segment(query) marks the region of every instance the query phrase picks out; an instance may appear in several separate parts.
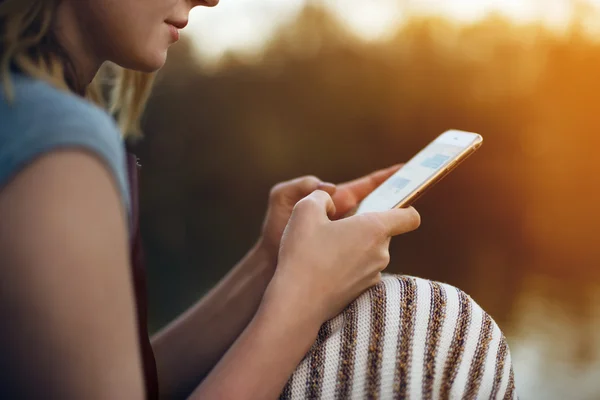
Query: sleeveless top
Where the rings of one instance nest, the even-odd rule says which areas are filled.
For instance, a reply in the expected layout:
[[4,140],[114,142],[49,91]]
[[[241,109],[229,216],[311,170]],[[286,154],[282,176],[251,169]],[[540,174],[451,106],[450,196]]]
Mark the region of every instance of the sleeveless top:
[[123,205],[127,211],[131,252],[131,264],[137,310],[139,336],[146,386],[147,397],[153,399],[158,397],[158,383],[156,367],[147,329],[147,306],[145,270],[139,225],[138,198],[138,168],[136,156],[126,151],[119,129],[112,118],[104,111],[86,100],[72,94],[59,90],[44,82],[19,74],[13,74],[10,79],[14,95],[12,102],[7,101],[4,84],[0,83],[0,190],[18,173],[37,158],[54,150],[66,148],[81,148],[94,154],[102,160],[112,176],[119,189]]

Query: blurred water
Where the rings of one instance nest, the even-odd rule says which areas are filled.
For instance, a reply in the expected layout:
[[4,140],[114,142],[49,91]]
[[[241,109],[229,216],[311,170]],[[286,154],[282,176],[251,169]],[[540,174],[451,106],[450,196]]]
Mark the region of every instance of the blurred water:
[[[521,295],[515,315],[515,326],[508,333],[511,347],[519,396],[523,399],[557,399],[589,400],[600,398],[600,330],[599,287],[582,282],[578,283],[571,283],[559,280],[550,280],[546,277],[531,277],[528,282],[530,286]],[[569,292],[582,301],[575,304],[564,304],[552,294],[557,292]]]

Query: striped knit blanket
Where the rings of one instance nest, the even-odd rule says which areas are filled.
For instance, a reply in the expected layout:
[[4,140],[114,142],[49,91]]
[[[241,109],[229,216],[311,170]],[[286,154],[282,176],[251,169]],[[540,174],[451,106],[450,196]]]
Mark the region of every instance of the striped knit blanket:
[[517,399],[510,354],[505,337],[495,323],[468,295],[449,285],[404,276],[384,275],[382,282],[362,295],[341,314],[323,325],[316,342],[293,374],[281,395],[282,399]]

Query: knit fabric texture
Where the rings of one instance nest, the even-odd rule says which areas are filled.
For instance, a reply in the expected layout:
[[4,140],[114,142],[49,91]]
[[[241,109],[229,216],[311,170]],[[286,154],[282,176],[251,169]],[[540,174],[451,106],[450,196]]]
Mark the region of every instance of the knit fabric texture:
[[289,380],[280,398],[289,399],[517,399],[510,354],[505,337],[492,318],[465,293],[449,285],[406,276],[384,275],[381,283],[367,291],[346,308],[344,312],[321,327],[317,340]]

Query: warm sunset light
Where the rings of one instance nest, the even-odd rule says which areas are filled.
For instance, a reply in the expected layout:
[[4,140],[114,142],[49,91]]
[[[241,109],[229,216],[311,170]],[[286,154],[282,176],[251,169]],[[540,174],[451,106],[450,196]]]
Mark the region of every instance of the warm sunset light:
[[242,398],[250,396],[286,400],[364,398],[600,400],[600,0],[0,0],[0,371],[0,398],[86,398],[106,393],[128,393],[127,398]]
[[[368,39],[382,38],[413,15],[442,15],[464,23],[474,22],[494,13],[505,16],[518,23],[541,22],[559,28],[568,23],[575,7],[586,7],[587,12],[598,12],[600,8],[600,0],[444,0],[376,0],[367,2],[359,0],[318,0],[315,4],[325,4],[332,9],[341,21],[358,34]],[[224,0],[213,10],[196,10],[192,15],[191,24],[186,34],[193,36],[196,43],[203,56],[216,59],[228,51],[252,52],[259,49],[272,34],[277,27],[289,20],[304,6],[311,3],[311,0],[264,0],[259,3],[249,0]]]
[[[415,205],[424,219],[420,230],[392,242],[393,257],[388,271],[445,282],[465,290],[502,326],[509,342],[519,398],[585,400],[599,397],[600,389],[600,249],[597,232],[600,226],[600,164],[595,162],[600,144],[600,0],[249,0],[221,0],[217,7],[195,9],[183,41],[173,48],[155,89],[145,121],[145,153],[140,154],[146,165],[146,208],[150,221],[147,236],[153,245],[154,289],[159,312],[152,315],[155,326],[209,287],[230,269],[234,254],[243,254],[262,220],[266,195],[273,183],[310,173],[332,182],[341,182],[378,168],[407,160],[442,131],[452,128],[480,133],[485,140],[481,150]],[[201,261],[211,266],[205,272],[196,268]]]

